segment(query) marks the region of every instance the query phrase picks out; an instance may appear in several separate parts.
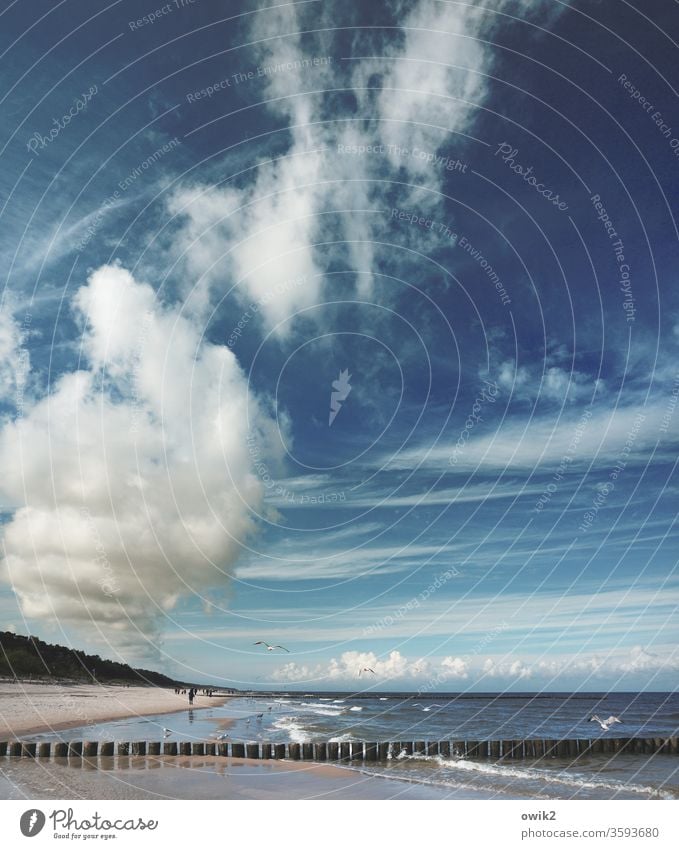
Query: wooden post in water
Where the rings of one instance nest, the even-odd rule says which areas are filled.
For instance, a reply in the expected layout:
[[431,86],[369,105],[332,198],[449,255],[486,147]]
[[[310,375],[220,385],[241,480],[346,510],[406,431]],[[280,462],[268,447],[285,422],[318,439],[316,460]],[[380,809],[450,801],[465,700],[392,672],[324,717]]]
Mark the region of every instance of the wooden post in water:
[[50,758],[51,752],[51,742],[41,742],[38,747],[38,758]]
[[73,757],[78,758],[82,757],[82,741],[70,741],[68,749],[69,757]]
[[440,755],[445,758],[450,758],[450,741],[441,741],[439,747]]
[[7,752],[8,745],[7,741],[0,741],[0,757],[2,757],[6,756]]
[[166,740],[163,745],[163,754],[169,756],[176,756],[178,752],[178,746],[176,741],[171,742]]
[[489,757],[493,759],[500,759],[500,741],[494,740],[489,742]]
[[362,742],[352,741],[351,746],[351,760],[356,761],[363,761],[364,757],[364,743]]
[[260,751],[258,743],[247,743],[246,746],[246,757],[252,759],[260,759]]
[[479,755],[479,741],[466,741],[466,757],[471,758],[477,758]]
[[228,757],[229,751],[229,744],[225,742],[220,742],[217,746],[217,752],[220,757]]
[[[148,747],[148,754],[152,756],[159,756],[161,752],[161,743],[157,741],[149,742]],[[102,748],[102,755],[103,753],[103,746]]]
[[22,753],[22,744],[18,741],[12,741],[9,746],[9,757],[21,757]]
[[388,760],[390,746],[392,746],[392,753],[396,756],[394,751],[395,745],[388,742],[382,742],[378,744],[378,758],[380,761],[384,761]]
[[325,762],[327,759],[327,744],[323,742],[314,744],[314,760],[321,762]]
[[670,751],[673,755],[679,753],[679,737],[675,736],[669,738],[670,747]]
[[129,756],[130,746],[129,742],[119,742],[117,748],[118,756]]
[[98,751],[98,741],[85,741],[83,744],[83,753],[84,757],[91,758],[96,758]]
[[426,745],[425,741],[414,741],[413,748],[414,754],[418,755],[426,753]]
[[343,761],[348,761],[350,758],[350,742],[343,741],[340,745],[340,759]]
[[205,753],[205,747],[204,743],[197,742],[192,744],[192,751],[193,755],[203,756]]
[[401,747],[405,752],[406,756],[412,756],[414,752],[414,744],[409,741],[401,743]]
[[427,742],[427,756],[437,756],[439,753],[439,742]]
[[261,747],[261,759],[268,760],[272,758],[272,743],[263,743]]
[[245,745],[242,743],[231,743],[231,756],[234,758],[245,758]]
[[452,753],[455,757],[464,757],[466,753],[465,744],[463,741],[452,741],[451,745],[451,749]]
[[313,760],[313,744],[308,742],[302,743],[302,754],[301,756],[303,760]]
[[557,754],[559,757],[566,758],[569,756],[569,747],[568,740],[560,740],[557,744]]
[[300,760],[301,752],[301,748],[299,743],[288,743],[288,752],[290,760]]
[[22,744],[22,756],[24,757],[35,758],[36,752],[36,742],[27,742]]
[[570,758],[577,758],[579,751],[579,740],[575,739],[569,739],[568,742],[568,754]]
[[365,745],[365,762],[376,762],[377,758],[378,750],[376,742],[367,742]]
[[131,755],[142,756],[146,755],[147,745],[145,741],[136,741],[131,743]]
[[656,752],[660,752],[663,751],[665,740],[662,738],[654,738],[655,750]]
[[68,753],[68,744],[62,741],[60,741],[55,743],[54,750],[54,757],[65,758]]
[[286,748],[284,743],[278,743],[274,745],[274,759],[285,759]]
[[337,761],[339,757],[339,742],[329,742],[327,745],[328,760],[333,761]]

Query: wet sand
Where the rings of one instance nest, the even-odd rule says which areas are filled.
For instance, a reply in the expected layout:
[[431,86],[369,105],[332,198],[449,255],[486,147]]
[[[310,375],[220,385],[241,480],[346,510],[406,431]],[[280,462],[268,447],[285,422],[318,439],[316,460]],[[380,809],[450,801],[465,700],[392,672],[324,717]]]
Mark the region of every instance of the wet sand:
[[454,798],[456,794],[452,789],[372,777],[336,766],[212,757],[198,757],[99,759],[95,765],[82,761],[76,766],[65,760],[40,761],[6,760],[0,766],[0,799],[198,799],[202,800],[221,799],[243,800],[268,799],[294,800],[301,799],[433,799]]
[[[175,694],[173,690],[154,687],[126,687],[111,685],[55,683],[44,684],[0,682],[0,739],[10,739],[14,736],[60,730],[124,718],[184,711],[189,707],[187,695]],[[228,697],[215,696],[211,697],[198,695],[194,701],[193,710],[222,705]]]

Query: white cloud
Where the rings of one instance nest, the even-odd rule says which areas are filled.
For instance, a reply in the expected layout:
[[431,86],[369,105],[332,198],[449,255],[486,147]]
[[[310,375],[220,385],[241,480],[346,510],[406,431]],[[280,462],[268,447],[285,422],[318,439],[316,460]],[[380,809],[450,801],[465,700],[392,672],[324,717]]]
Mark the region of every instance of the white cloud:
[[30,356],[25,345],[27,334],[26,328],[21,326],[14,318],[7,303],[6,303],[0,310],[0,400],[16,406],[18,399],[25,389],[30,367]]
[[165,612],[171,610],[182,596],[224,587],[242,544],[255,529],[254,514],[262,500],[262,485],[252,471],[246,440],[248,428],[256,432],[265,452],[272,443],[274,423],[251,392],[231,350],[204,340],[200,328],[175,307],[158,304],[151,286],[138,282],[119,266],[104,266],[93,273],[72,304],[83,325],[84,368],[63,375],[48,394],[30,400],[21,419],[5,423],[0,434],[1,492],[15,512],[4,530],[3,574],[15,590],[25,617],[67,623],[94,623],[111,643],[137,643],[156,638]]
[[549,686],[553,678],[562,677],[578,680],[613,678],[650,673],[672,673],[679,670],[679,654],[674,650],[656,654],[638,646],[626,651],[612,652],[604,656],[578,654],[545,660],[504,655],[464,657],[447,656],[440,659],[410,661],[398,651],[393,651],[381,662],[373,652],[348,651],[324,664],[308,665],[289,662],[276,670],[272,677],[274,681],[294,683],[303,681],[322,685],[332,682],[343,682],[356,686],[358,671],[366,666],[375,670],[376,676],[364,673],[366,684],[379,686],[386,682],[398,680],[410,683],[426,691],[434,692],[447,682],[464,681],[470,686],[483,683],[489,678],[498,679],[506,685],[530,680],[534,687]]

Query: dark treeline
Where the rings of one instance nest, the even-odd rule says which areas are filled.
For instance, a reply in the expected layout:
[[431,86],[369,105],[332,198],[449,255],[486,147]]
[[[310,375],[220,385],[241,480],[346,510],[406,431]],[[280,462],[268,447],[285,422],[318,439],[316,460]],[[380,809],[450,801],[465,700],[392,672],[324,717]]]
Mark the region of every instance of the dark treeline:
[[126,664],[104,659],[97,655],[91,655],[84,652],[56,644],[50,644],[32,636],[23,636],[2,630],[0,634],[0,677],[21,678],[57,678],[74,679],[83,681],[116,682],[135,684],[149,684],[166,687],[186,687],[195,685],[177,681],[157,672],[132,667]]

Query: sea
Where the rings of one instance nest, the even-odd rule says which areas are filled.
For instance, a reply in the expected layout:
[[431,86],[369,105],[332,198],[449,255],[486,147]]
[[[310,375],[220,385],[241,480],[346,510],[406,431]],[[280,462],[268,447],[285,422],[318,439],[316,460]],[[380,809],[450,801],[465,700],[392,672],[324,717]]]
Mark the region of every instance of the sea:
[[[62,739],[215,741],[225,734],[230,742],[433,741],[547,739],[614,737],[662,737],[679,735],[679,693],[635,693],[469,694],[435,693],[425,697],[402,693],[350,694],[309,692],[301,693],[256,694],[226,699],[226,704],[198,710],[119,720],[24,738],[38,741]],[[407,755],[398,747],[392,747],[387,762],[352,764],[340,767],[374,777],[449,791],[454,797],[515,799],[679,799],[679,754],[593,754],[570,758],[551,757],[539,760],[468,759],[462,756]],[[619,716],[621,723],[604,732],[590,716]]]

